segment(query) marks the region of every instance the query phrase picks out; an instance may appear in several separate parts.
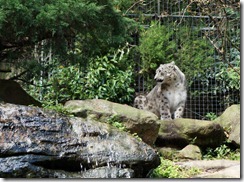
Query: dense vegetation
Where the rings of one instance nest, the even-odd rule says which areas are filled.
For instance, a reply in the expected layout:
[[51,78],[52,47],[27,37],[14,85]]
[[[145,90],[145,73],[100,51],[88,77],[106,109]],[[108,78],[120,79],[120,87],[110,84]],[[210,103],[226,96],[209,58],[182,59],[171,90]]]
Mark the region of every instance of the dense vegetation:
[[142,58],[142,68],[140,73],[148,76],[150,78],[147,83],[153,83],[153,76],[157,67],[161,64],[170,63],[168,62],[174,61],[179,68],[185,73],[187,80],[191,80],[195,76],[204,73],[206,69],[213,65],[214,61],[214,49],[206,38],[198,36],[199,30],[192,30],[192,28],[186,26],[178,27],[173,28],[173,30],[168,28],[168,26],[173,27],[175,26],[173,24],[161,25],[158,23],[152,23],[150,28],[143,32],[142,32],[140,44],[138,48]]
[[18,58],[24,54],[29,48],[29,51],[42,40],[46,40],[50,43],[55,55],[60,55],[59,59],[66,59],[66,55],[78,48],[81,53],[78,62],[96,55],[106,54],[111,48],[119,46],[127,41],[130,35],[129,30],[131,26],[131,20],[120,15],[113,7],[112,1],[107,0],[99,1],[94,0],[86,1],[82,0],[40,1],[29,0],[28,2],[20,0],[9,1],[11,0],[0,0],[1,8],[0,20],[1,52],[9,59]]
[[[48,85],[44,90],[42,87],[36,88],[35,85],[30,85],[28,88],[33,96],[38,97],[41,92],[43,96],[42,101],[46,106],[51,106],[59,103],[63,103],[71,99],[87,99],[100,98],[105,99],[116,102],[123,103],[128,103],[132,101],[133,97],[134,90],[132,86],[133,84],[133,68],[130,66],[127,67],[123,62],[128,58],[128,53],[123,53],[130,50],[126,47],[112,54],[106,56],[100,57],[95,58],[90,60],[86,70],[82,69],[78,64],[71,65],[71,64],[66,65],[66,66],[56,63],[55,67],[52,67],[51,74],[48,79],[42,80],[43,84]],[[36,83],[40,83],[40,81],[36,80]]]
[[24,81],[25,87],[37,100],[44,101],[47,105],[62,103],[70,99],[101,98],[119,102],[130,102],[133,94],[133,76],[131,65],[125,64],[130,59],[128,55],[129,46],[126,47],[131,40],[131,32],[135,32],[136,22],[122,15],[116,7],[116,2],[108,0],[100,1],[93,0],[89,1],[78,0],[60,1],[27,1],[17,0],[9,1],[0,1],[1,6],[0,23],[0,50],[1,62],[14,63],[11,67],[16,66],[15,76],[12,79]]
[[[153,85],[152,76],[159,64],[166,63],[174,60],[187,77],[189,81],[189,88],[196,80],[201,82],[203,89],[192,92],[192,96],[197,96],[212,93],[234,92],[239,93],[240,89],[240,11],[239,1],[234,0],[226,2],[218,1],[214,2],[208,1],[162,1],[162,7],[171,7],[171,9],[162,9],[162,15],[148,16],[144,14],[153,14],[158,11],[156,4],[152,1],[119,1],[105,0],[101,1],[93,0],[66,0],[56,1],[50,0],[44,1],[0,0],[0,55],[1,61],[0,70],[6,71],[2,67],[10,66],[14,73],[6,78],[20,81],[27,91],[46,105],[53,105],[63,103],[70,99],[102,98],[116,102],[130,104],[134,98],[135,78],[139,75],[144,75],[146,87],[150,90]],[[197,19],[194,23],[187,19],[180,18],[175,19],[167,15],[208,16],[208,22]],[[232,97],[225,97],[225,102],[232,103]],[[135,70],[138,65],[141,69],[138,74]],[[223,16],[223,19],[214,18],[219,15]],[[136,38],[139,34],[139,43]],[[214,78],[214,83],[209,83]],[[141,62],[137,61],[140,56]]]

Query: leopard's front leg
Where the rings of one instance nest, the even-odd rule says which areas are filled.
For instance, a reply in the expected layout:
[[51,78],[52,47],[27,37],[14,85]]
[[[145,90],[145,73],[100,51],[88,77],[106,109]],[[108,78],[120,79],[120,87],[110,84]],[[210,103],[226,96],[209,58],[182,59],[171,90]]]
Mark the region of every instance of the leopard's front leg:
[[184,103],[180,103],[176,110],[175,109],[174,115],[174,119],[178,118],[182,118],[182,117],[184,113],[185,104]]
[[160,114],[160,119],[163,120],[172,120],[171,115],[169,103],[169,100],[165,97],[163,97],[161,101]]

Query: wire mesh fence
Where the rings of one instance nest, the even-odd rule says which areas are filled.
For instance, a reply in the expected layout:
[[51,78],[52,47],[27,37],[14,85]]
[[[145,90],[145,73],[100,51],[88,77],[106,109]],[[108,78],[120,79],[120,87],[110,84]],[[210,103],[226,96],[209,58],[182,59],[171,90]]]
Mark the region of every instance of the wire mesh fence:
[[[134,17],[143,24],[145,29],[147,29],[151,26],[151,22],[155,20],[169,29],[167,30],[176,32],[169,39],[180,42],[175,51],[177,52],[182,51],[182,49],[179,37],[184,36],[179,30],[188,27],[188,36],[194,39],[209,43],[209,45],[213,51],[210,55],[208,51],[199,53],[201,54],[207,54],[201,58],[206,59],[204,58],[211,56],[214,61],[212,66],[200,73],[195,73],[189,77],[188,75],[188,97],[185,110],[184,117],[198,119],[213,119],[213,117],[220,115],[229,105],[240,103],[240,84],[238,80],[230,80],[229,73],[240,77],[240,56],[237,48],[230,39],[234,39],[239,36],[240,26],[233,17],[224,14],[217,10],[208,15],[204,14],[202,8],[204,7],[199,7],[198,1],[186,1],[176,0],[172,1],[168,0],[152,0],[150,1],[141,1],[133,6],[126,16]],[[136,93],[145,94],[150,91],[146,85],[150,79],[148,75],[139,74],[136,78]],[[135,60],[137,64],[136,72],[139,73],[141,69],[141,59],[140,55],[136,55]],[[200,59],[193,56],[188,61],[188,69],[191,70],[191,61],[195,59]],[[214,9],[215,3],[207,5],[210,10]],[[140,35],[138,35],[136,43],[140,44]],[[177,57],[179,63],[181,62],[182,56]],[[192,42],[192,48],[199,45]],[[225,37],[228,31],[228,38]],[[233,86],[231,82],[236,82]],[[150,77],[153,78],[153,74],[151,74]],[[232,24],[228,23],[230,22],[235,22]],[[182,65],[177,65],[181,68]],[[234,71],[233,74],[229,72]],[[190,30],[196,30],[195,32]]]
[[[220,114],[229,106],[240,102],[240,23],[237,12],[233,7],[238,7],[239,1],[235,0],[224,1],[180,0],[131,0],[132,5],[125,13],[125,15],[136,20],[146,30],[150,30],[154,22],[164,26],[164,32],[159,33],[164,37],[164,41],[163,49],[170,49],[164,52],[163,60],[158,60],[157,64],[161,64],[175,61],[180,69],[184,72],[187,77],[188,85],[188,96],[184,116],[188,118],[203,119],[210,119]],[[46,83],[53,74],[51,67],[57,67],[56,59],[60,59],[60,56],[55,56],[55,47],[65,52],[72,49],[72,54],[61,60],[63,66],[67,66],[71,57],[72,62],[83,60],[78,65],[86,67],[89,59],[86,54],[75,57],[75,42],[82,40],[78,37],[68,41],[66,46],[71,48],[62,49],[64,45],[56,47],[54,43],[48,41],[42,41],[33,47],[29,47],[27,53],[23,57],[27,60],[36,60],[41,66],[40,79],[34,80],[34,86],[37,85],[34,90],[39,90],[38,95],[39,100],[43,100],[43,90],[48,88],[43,86],[50,85],[45,83],[43,77],[47,78]],[[155,84],[153,80],[156,68],[151,69],[147,74],[143,74],[143,66],[145,61],[140,51],[135,51],[134,59],[136,64],[135,72],[138,73],[135,80],[136,84],[136,94],[145,94],[149,92]],[[11,65],[0,64],[0,77],[6,78],[6,75],[11,78]],[[138,31],[134,36],[134,43],[138,49],[142,39],[142,31]],[[205,64],[208,59],[213,62],[211,66],[196,70],[195,62],[199,63],[198,67]],[[34,61],[26,62],[35,69]],[[34,76],[29,74],[25,76],[28,78]],[[160,39],[156,42],[161,44]],[[159,53],[164,50],[158,50]],[[154,60],[150,62],[154,64]],[[78,52],[83,52],[78,49]]]

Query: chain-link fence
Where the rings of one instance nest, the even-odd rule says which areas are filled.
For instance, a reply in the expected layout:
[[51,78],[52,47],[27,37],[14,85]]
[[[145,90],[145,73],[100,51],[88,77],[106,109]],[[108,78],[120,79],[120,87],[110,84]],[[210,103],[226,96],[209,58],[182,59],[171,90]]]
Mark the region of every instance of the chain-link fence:
[[[184,68],[190,72],[194,68],[194,59],[203,59],[198,62],[204,64],[205,59],[213,59],[212,65],[201,72],[194,72],[194,74],[187,74],[188,88],[188,97],[184,117],[199,119],[212,119],[220,114],[229,106],[233,104],[240,103],[240,61],[239,42],[234,41],[240,41],[239,33],[240,31],[240,25],[238,19],[231,10],[231,6],[228,10],[228,4],[223,4],[224,9],[221,11],[221,4],[211,3],[198,3],[201,1],[161,0],[153,0],[149,1],[137,1],[129,11],[126,16],[133,17],[143,25],[145,29],[149,29],[152,21],[157,21],[163,26],[167,27],[168,32],[174,32],[168,41],[174,40],[178,45],[174,50],[180,54],[174,58],[180,68]],[[136,81],[136,92],[145,94],[151,90],[146,86],[149,79],[145,74],[138,74]],[[198,46],[200,51],[199,54],[191,53],[194,55],[188,56],[190,60],[179,60],[186,59],[189,52],[183,50],[186,44],[182,40],[191,42],[187,44],[189,50],[189,45],[192,44],[192,49],[194,53],[194,46]],[[138,73],[143,69],[142,64],[141,55],[136,55],[135,59],[138,64],[136,71]],[[136,43],[140,44],[141,35],[138,34]],[[204,45],[208,45],[209,49],[204,50]],[[182,39],[186,35],[191,38]],[[187,28],[185,33],[180,30]],[[153,73],[150,77],[153,78]]]
[[[187,78],[188,86],[188,97],[184,117],[200,119],[212,119],[220,114],[229,106],[240,102],[240,6],[239,1],[235,0],[222,1],[202,0],[131,0],[132,5],[125,13],[125,15],[136,20],[143,28],[134,35],[134,44],[139,48],[145,38],[143,34],[146,30],[151,30],[153,26],[160,29],[150,32],[154,37],[154,39],[150,38],[145,40],[143,44],[154,45],[155,43],[155,48],[145,46],[143,50],[152,55],[150,60],[140,51],[136,51],[134,58],[136,63],[136,92],[145,94],[150,91],[155,84],[153,80],[156,68],[161,64],[175,61],[176,65],[184,72]],[[53,44],[46,40],[40,42],[34,47],[26,48],[26,54],[17,59],[36,60],[30,61],[22,62],[22,66],[30,67],[30,69],[38,69],[34,72],[39,73],[40,80],[34,82],[35,90],[39,90],[38,94],[40,100],[42,100],[44,87],[48,83],[44,83],[44,76],[47,82],[52,75],[48,67],[56,66],[55,51]],[[4,64],[2,59],[0,66],[0,78],[10,78],[15,75],[22,76],[22,70],[19,70],[17,64],[13,70],[12,64]],[[84,59],[87,55],[75,58],[82,61],[82,66],[89,58]],[[75,47],[75,40],[69,40],[66,46]],[[33,77],[33,74],[29,75],[28,71],[24,71],[25,77]],[[57,46],[59,51],[61,50],[67,53],[63,46]],[[156,49],[156,47],[163,42],[160,49]],[[64,59],[61,64],[66,64]]]

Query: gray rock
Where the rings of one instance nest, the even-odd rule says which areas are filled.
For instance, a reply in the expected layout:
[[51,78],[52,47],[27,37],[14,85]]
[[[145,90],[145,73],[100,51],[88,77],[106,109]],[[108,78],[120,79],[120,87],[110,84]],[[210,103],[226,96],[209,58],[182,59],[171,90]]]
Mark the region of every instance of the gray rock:
[[240,122],[238,126],[238,123],[236,126],[235,124],[231,131],[229,135],[229,139],[228,137],[229,141],[230,141],[238,147],[240,147]]
[[233,105],[229,107],[228,107],[221,116],[220,116],[215,120],[213,121],[219,123],[225,130],[227,134],[229,140],[234,144],[239,147],[240,147],[240,105]]
[[[154,149],[148,145],[108,124],[95,121],[89,118],[63,117],[56,113],[33,107],[24,106],[9,104],[0,104],[0,171],[0,176],[4,178],[7,177],[47,177],[70,178],[75,178],[82,177],[81,172],[85,169],[88,171],[107,166],[112,167],[116,167],[120,166],[130,171],[122,170],[117,170],[119,173],[118,177],[127,177],[130,173],[134,177],[145,177],[150,170],[156,167],[160,164],[160,160]],[[130,170],[135,173],[132,174]],[[109,174],[104,175],[112,176]]]
[[[73,166],[69,166],[69,171],[62,170],[66,164],[64,164],[65,161],[60,160],[60,162],[56,161],[55,165],[50,161],[50,164],[45,164],[45,167],[43,167],[43,160],[51,160],[49,157],[43,155],[43,156],[39,155],[39,156],[29,154],[31,155],[18,156],[16,157],[0,158],[1,177],[10,178],[14,177],[41,178],[134,178],[134,170],[126,168],[122,168],[122,166],[114,167],[108,167],[108,166],[91,169],[85,169],[84,166],[82,170],[78,165],[73,164]],[[12,168],[12,170],[9,169]],[[70,165],[72,164],[67,164]]]
[[104,100],[98,99],[93,99],[91,100],[75,100],[69,101],[65,103],[65,108],[76,116],[81,117],[92,117],[98,120],[98,121],[105,122],[110,119],[116,117],[116,120],[122,123],[132,134],[137,133],[140,138],[146,143],[152,146],[157,138],[159,128],[158,117],[154,114],[150,112],[142,110],[137,109],[129,106],[115,103]]
[[[13,156],[5,157],[1,157],[0,160],[0,176],[4,178],[81,178],[81,174],[78,171],[72,172],[71,168],[72,166],[70,166],[69,165],[70,169],[69,171],[63,170],[61,169],[68,169],[68,167],[62,167],[62,165],[68,165],[63,162],[65,161],[60,160],[60,164],[56,163],[54,166],[54,157],[43,155],[31,154],[29,154],[25,155]],[[77,165],[73,165],[73,167],[74,171],[76,166]],[[43,166],[41,165],[45,165],[45,167]],[[45,163],[43,162],[46,161]]]
[[133,178],[134,174],[134,171],[131,169],[124,169],[116,167],[102,167],[94,169],[93,169],[86,171],[81,172],[82,179],[83,178]]
[[157,147],[158,146],[165,147],[165,146],[180,147],[182,148],[189,144],[193,144],[198,146],[202,148],[212,147],[213,148],[221,145],[224,140],[226,139],[225,136],[224,130],[221,126],[221,125],[217,123],[212,121],[207,121],[191,119],[179,118],[178,119],[167,121],[168,120],[161,121],[161,124],[158,137],[155,143]]
[[201,151],[199,147],[195,145],[190,145],[192,144],[188,145],[181,150],[180,149],[179,153],[177,157],[183,159],[197,160],[201,160],[202,158],[202,156]]

